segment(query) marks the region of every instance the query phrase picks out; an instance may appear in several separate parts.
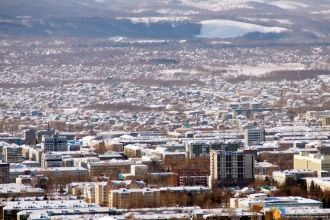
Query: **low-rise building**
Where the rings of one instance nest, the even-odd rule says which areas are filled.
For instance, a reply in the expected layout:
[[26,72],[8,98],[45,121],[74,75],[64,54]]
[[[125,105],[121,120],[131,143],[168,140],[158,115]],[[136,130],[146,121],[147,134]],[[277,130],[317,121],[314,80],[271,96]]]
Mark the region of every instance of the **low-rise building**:
[[330,155],[315,154],[311,154],[307,152],[300,152],[300,154],[298,155],[294,155],[294,169],[305,170],[310,170],[318,172],[320,176],[324,170],[325,171],[330,172]]
[[268,208],[276,208],[297,207],[323,208],[322,207],[322,202],[316,200],[304,198],[303,197],[295,196],[272,197],[268,197],[266,194],[262,193],[257,193],[255,194],[251,194],[246,197],[248,198],[230,198],[230,207],[233,208],[250,208],[250,209],[255,207]]
[[284,184],[291,185],[304,178],[309,177],[315,177],[317,176],[317,172],[309,170],[287,170],[283,171],[275,171],[272,176],[274,181],[278,183],[279,184]]
[[255,175],[261,175],[272,176],[273,172],[279,170],[279,166],[273,164],[266,161],[262,161],[264,162],[255,162]]

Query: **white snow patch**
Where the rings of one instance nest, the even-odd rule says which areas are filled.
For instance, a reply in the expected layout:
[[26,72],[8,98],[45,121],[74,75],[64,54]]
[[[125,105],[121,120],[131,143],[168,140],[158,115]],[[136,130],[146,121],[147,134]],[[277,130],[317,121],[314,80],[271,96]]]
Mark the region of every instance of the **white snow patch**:
[[247,20],[253,22],[276,22],[281,24],[290,25],[293,23],[290,20],[286,19],[279,19],[263,18],[258,18],[242,17],[238,17],[241,19]]
[[217,19],[215,20],[206,20],[201,22],[202,27],[201,28],[201,33],[196,37],[203,38],[233,38],[241,36],[250,32],[273,33],[278,33],[286,31],[289,29],[277,27],[269,27],[248,23],[229,20],[223,20]]
[[330,15],[330,10],[324,10],[320,11],[312,11],[311,14],[327,15]]
[[235,9],[242,8],[254,8],[249,5],[250,2],[265,2],[262,0],[181,0],[182,4],[186,5],[187,6],[193,7],[205,10],[215,11],[219,11]]
[[268,4],[284,9],[289,9],[287,10],[293,9],[306,8],[309,6],[307,5],[299,2],[293,1],[271,1],[273,2],[269,2]]
[[234,76],[243,75],[260,76],[264,75],[273,71],[292,70],[301,70],[306,69],[304,65],[300,63],[285,63],[279,64],[269,63],[265,63],[263,64],[259,64],[254,66],[248,65],[237,65],[227,66],[227,68],[233,77]]
[[275,19],[275,21],[281,24],[290,25],[293,23],[289,20],[285,19]]
[[211,44],[214,45],[228,45],[232,44],[232,42],[226,41],[212,41]]
[[190,10],[180,10],[166,9],[163,9],[156,11],[161,14],[168,15],[176,15],[185,16],[194,15],[198,15],[199,13],[198,11]]
[[167,22],[178,22],[187,21],[191,20],[187,17],[185,16],[178,16],[176,17],[173,16],[169,17],[118,17],[115,19],[122,20],[130,20],[131,22],[136,24],[141,23],[148,24],[152,23]]

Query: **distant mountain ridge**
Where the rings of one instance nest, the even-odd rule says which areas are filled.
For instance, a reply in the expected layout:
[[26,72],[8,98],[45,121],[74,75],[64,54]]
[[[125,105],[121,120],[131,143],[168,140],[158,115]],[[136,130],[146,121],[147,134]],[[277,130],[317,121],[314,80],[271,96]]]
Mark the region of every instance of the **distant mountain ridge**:
[[[239,0],[235,1],[223,0],[168,0],[164,1],[138,0],[127,1],[117,0],[32,0],[0,1],[0,37],[34,37],[61,36],[84,37],[106,37],[121,36],[135,38],[183,39],[194,39],[198,36],[204,38],[231,38],[240,37],[246,39],[258,39],[288,42],[330,42],[330,25],[330,0],[305,1],[273,0]],[[214,25],[205,29],[207,22],[216,20],[230,21],[235,25],[230,26],[230,31],[234,30],[240,34],[229,35],[223,32],[228,30],[228,26]],[[287,30],[287,34],[276,30]],[[204,35],[206,30],[209,35]]]

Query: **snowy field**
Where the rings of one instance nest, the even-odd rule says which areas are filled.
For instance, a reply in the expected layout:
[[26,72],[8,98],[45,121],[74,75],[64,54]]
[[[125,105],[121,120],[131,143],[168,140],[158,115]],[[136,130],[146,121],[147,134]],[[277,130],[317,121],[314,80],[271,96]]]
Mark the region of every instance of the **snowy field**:
[[180,22],[187,21],[191,20],[187,17],[185,16],[173,16],[167,17],[163,16],[165,17],[118,17],[115,19],[122,20],[128,20],[135,24],[141,23],[146,24],[156,23],[163,22]]
[[233,38],[241,36],[250,32],[273,33],[278,33],[288,31],[288,29],[277,27],[268,27],[249,23],[227,20],[216,19],[214,20],[206,20],[201,22],[202,27],[201,28],[201,33],[196,37],[203,38]]
[[246,75],[257,76],[262,76],[273,71],[292,70],[304,70],[305,68],[306,67],[302,64],[298,63],[285,63],[279,64],[267,63],[263,63],[265,64],[254,65],[256,66],[246,65],[239,65],[227,66],[227,70],[229,71],[230,76]]
[[250,3],[262,3],[278,7],[287,10],[298,10],[303,8],[314,7],[316,3],[313,1],[304,1],[284,0],[181,0],[181,3],[187,6],[193,7],[205,10],[215,11],[219,11],[235,9],[242,8],[253,8]]

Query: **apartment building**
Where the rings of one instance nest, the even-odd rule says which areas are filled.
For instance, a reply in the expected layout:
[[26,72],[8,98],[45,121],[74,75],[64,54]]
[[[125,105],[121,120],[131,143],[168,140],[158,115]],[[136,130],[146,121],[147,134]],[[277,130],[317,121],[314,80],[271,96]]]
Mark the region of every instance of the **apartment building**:
[[43,135],[44,136],[51,136],[55,134],[55,130],[53,129],[49,129],[49,128],[45,130],[39,130],[36,132],[36,136],[38,143],[41,143]]
[[123,189],[140,189],[144,187],[145,187],[145,183],[142,181],[128,180],[124,181],[116,180],[111,180],[107,182],[99,182],[94,184],[95,188],[95,203],[96,203],[102,206],[109,206],[109,202],[110,190]]
[[244,130],[244,141],[246,146],[255,145],[257,145],[263,142],[265,142],[265,129],[263,128],[249,128]]
[[319,119],[323,117],[330,117],[330,110],[327,110],[323,111],[307,111],[306,113],[306,117],[308,120],[313,119]]
[[189,194],[193,195],[210,192],[210,188],[199,186],[192,186],[190,187],[172,187],[150,188],[118,189],[110,191],[109,200],[109,207],[122,208],[126,209],[133,208],[153,208],[160,207],[162,199],[166,199],[169,196],[178,197]]
[[109,207],[121,208],[125,209],[134,208],[155,207],[159,207],[160,205],[160,200],[161,194],[160,189],[143,188],[141,189],[122,189],[112,190],[110,191],[109,200]]
[[255,155],[254,151],[227,151],[219,150],[221,151],[212,150],[210,154],[210,182],[209,184],[213,187],[219,186],[236,185],[246,185],[253,181],[255,177],[255,168],[254,163],[255,159]]
[[192,142],[188,142],[185,144],[186,150],[186,155],[188,158],[192,158],[201,157],[208,158],[210,155],[210,150],[224,150],[225,148],[225,144],[223,143],[212,142],[198,141],[190,141]]
[[34,129],[27,129],[23,130],[23,135],[24,143],[28,145],[31,145],[36,144],[37,139],[35,138],[37,137],[36,130]]
[[62,167],[63,165],[63,156],[60,154],[54,154],[50,152],[46,152],[42,154],[42,164],[41,162],[42,167],[46,168],[53,167]]
[[181,169],[175,172],[179,173],[178,174],[178,185],[181,186],[208,186],[208,183],[209,173],[202,169],[192,169],[186,168],[188,169]]
[[66,151],[67,149],[67,138],[64,136],[54,135],[48,136],[50,135],[44,135],[42,136],[41,147],[42,149],[47,152],[48,151]]
[[104,175],[108,176],[112,179],[117,179],[119,174],[122,173],[129,173],[131,170],[131,165],[134,165],[136,162],[128,160],[111,160],[107,161],[91,162],[87,164],[87,167],[89,171],[89,175],[92,176],[99,176]]
[[14,145],[4,146],[3,149],[3,158],[5,162],[12,163],[21,163],[23,162],[22,147],[18,146],[13,144]]
[[9,182],[9,163],[4,163],[0,161],[0,184],[7,183]]

